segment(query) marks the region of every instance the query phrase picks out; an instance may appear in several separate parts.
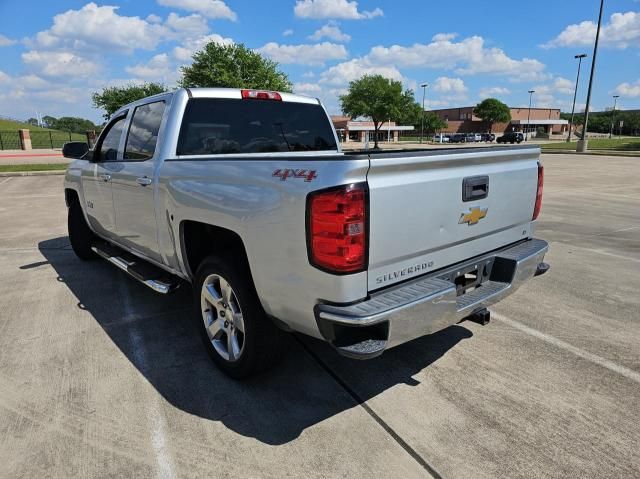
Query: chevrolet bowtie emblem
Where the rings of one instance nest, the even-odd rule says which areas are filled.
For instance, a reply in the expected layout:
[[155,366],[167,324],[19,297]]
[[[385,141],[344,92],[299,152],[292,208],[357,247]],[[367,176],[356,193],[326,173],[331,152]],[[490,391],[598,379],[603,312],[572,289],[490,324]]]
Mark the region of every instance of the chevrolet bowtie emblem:
[[475,208],[470,208],[468,213],[462,213],[459,220],[459,224],[467,223],[469,225],[473,225],[478,223],[481,219],[485,218],[487,214],[488,208],[484,208],[474,207]]

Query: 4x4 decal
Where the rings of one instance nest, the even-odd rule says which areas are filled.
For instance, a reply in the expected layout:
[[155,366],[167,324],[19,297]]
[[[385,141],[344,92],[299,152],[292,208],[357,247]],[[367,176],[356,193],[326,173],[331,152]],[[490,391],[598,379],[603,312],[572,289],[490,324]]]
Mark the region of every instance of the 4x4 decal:
[[316,170],[298,169],[278,169],[273,172],[272,176],[278,177],[283,181],[287,180],[287,178],[304,178],[304,182],[310,182],[317,178],[317,174]]

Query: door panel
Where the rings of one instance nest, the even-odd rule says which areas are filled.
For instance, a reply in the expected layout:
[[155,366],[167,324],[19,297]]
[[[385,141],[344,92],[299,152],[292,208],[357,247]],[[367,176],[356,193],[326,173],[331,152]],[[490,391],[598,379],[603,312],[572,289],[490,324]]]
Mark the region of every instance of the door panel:
[[157,140],[165,108],[164,100],[136,106],[131,119],[124,148],[123,160],[118,163],[118,171],[114,173],[112,181],[117,234],[124,244],[148,257],[161,262],[161,256],[158,252],[157,229],[154,196],[155,189],[154,178],[155,163],[154,159]]
[[109,180],[110,171],[104,167],[104,164],[88,163],[82,172],[82,181],[86,210],[89,221],[92,227],[98,234],[107,236],[115,232],[115,217],[113,203],[111,182]]
[[116,230],[115,212],[113,203],[112,180],[117,165],[115,161],[118,157],[124,129],[126,113],[114,119],[105,129],[96,146],[93,156],[92,162],[87,163],[82,172],[82,181],[86,211],[90,224],[97,233],[103,236],[112,236]]
[[[122,243],[152,259],[160,261],[157,244],[157,228],[154,204],[154,186],[152,182],[154,164],[152,159],[142,162],[120,162],[118,171],[113,174],[112,182],[117,234]],[[145,185],[140,183],[149,182]]]

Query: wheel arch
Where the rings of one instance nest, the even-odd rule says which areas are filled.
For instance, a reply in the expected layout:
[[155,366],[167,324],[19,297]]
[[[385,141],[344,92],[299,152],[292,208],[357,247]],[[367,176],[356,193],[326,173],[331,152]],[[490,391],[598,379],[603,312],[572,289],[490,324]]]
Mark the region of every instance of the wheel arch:
[[239,234],[229,229],[198,221],[192,220],[183,220],[180,224],[180,242],[182,259],[186,270],[187,276],[193,281],[197,268],[206,257],[226,251],[232,251],[245,263],[249,270],[249,263],[245,244]]
[[78,192],[75,189],[71,188],[65,188],[64,193],[66,206],[69,207],[73,204],[76,203],[80,204],[80,200]]

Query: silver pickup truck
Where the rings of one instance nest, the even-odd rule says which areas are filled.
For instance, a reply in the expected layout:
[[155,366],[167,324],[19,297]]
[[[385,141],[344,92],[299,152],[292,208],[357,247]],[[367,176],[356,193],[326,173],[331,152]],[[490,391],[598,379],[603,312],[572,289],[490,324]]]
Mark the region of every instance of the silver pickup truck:
[[64,145],[64,156],[75,159],[68,168],[65,181],[69,236],[74,252],[83,260],[103,257],[149,287],[165,295],[184,282],[192,284],[196,323],[210,356],[226,374],[241,378],[269,367],[282,355],[284,332],[300,332],[329,342],[340,354],[354,358],[373,358],[388,348],[444,328],[468,317],[488,318],[486,307],[516,290],[525,281],[548,270],[543,260],[548,244],[533,237],[533,227],[541,207],[543,176],[538,147],[499,147],[410,151],[342,152],[329,117],[318,99],[285,93],[234,89],[182,89],[131,103],[115,113],[90,151],[83,142]]

